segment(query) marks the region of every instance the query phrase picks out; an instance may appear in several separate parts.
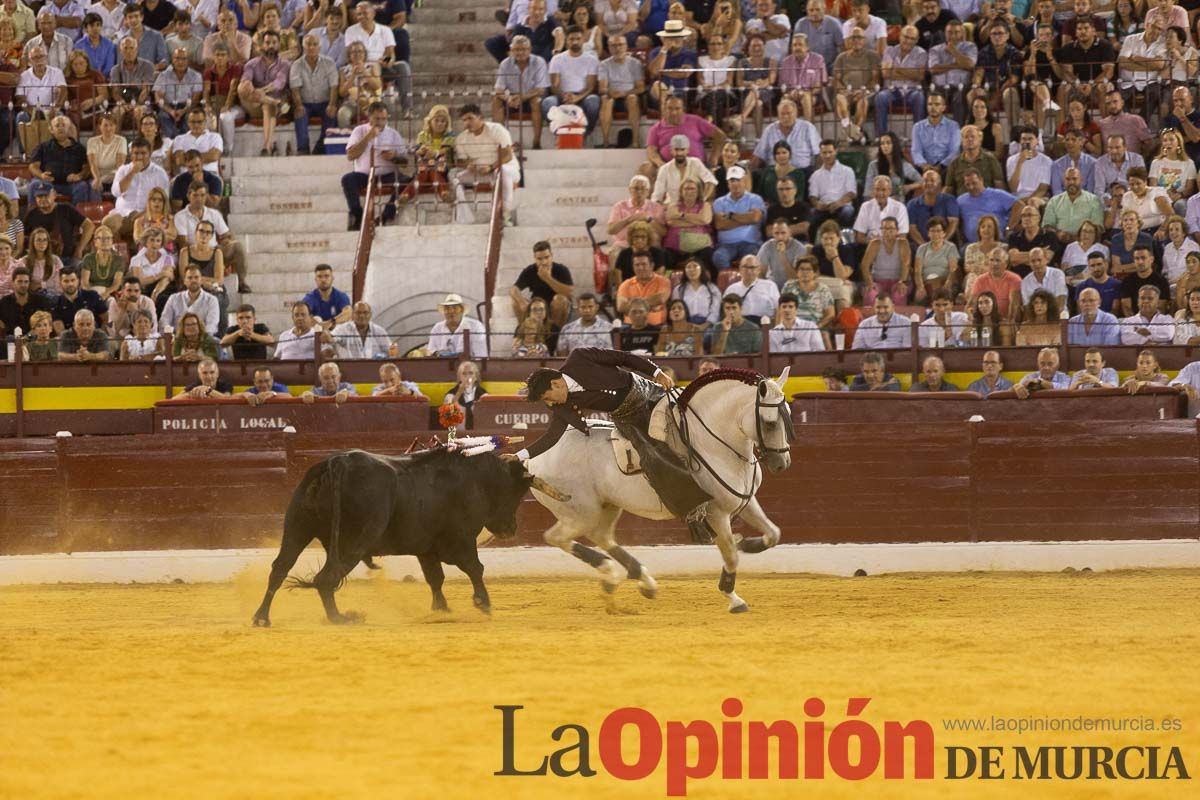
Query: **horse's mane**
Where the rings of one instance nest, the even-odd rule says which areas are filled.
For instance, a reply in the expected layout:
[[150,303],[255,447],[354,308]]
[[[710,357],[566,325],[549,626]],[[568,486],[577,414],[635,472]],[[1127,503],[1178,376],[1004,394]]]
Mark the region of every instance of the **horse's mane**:
[[748,385],[756,385],[762,377],[759,373],[749,369],[731,368],[719,368],[697,378],[691,382],[683,389],[676,402],[680,410],[686,410],[687,405],[695,393],[709,384],[724,380],[735,380]]

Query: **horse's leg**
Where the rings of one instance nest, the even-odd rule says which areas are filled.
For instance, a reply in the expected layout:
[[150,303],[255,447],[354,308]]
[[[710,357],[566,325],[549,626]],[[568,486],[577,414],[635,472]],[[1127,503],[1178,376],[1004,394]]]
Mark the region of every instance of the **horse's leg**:
[[591,538],[601,547],[618,563],[626,569],[626,574],[629,579],[638,581],[640,594],[649,599],[655,599],[657,590],[656,582],[650,573],[627,551],[618,545],[615,538],[615,528],[621,512],[620,508],[605,508],[605,518]]
[[621,569],[615,561],[596,549],[584,545],[575,540],[582,535],[583,531],[560,520],[544,533],[544,540],[549,544],[560,548],[602,573],[602,587],[606,593],[613,593],[622,580]]
[[432,611],[450,611],[442,589],[444,578],[444,573],[441,562],[437,555],[428,553],[417,557],[426,581],[430,588],[432,595]]
[[738,544],[739,550],[746,553],[759,553],[778,544],[780,537],[780,530],[766,515],[756,498],[751,498],[742,511],[740,516],[747,524],[764,535],[744,538]]
[[710,508],[707,519],[717,536],[717,545],[724,561],[724,565],[718,586],[729,602],[729,612],[734,613],[742,613],[748,611],[750,607],[734,592],[739,554],[728,514]]

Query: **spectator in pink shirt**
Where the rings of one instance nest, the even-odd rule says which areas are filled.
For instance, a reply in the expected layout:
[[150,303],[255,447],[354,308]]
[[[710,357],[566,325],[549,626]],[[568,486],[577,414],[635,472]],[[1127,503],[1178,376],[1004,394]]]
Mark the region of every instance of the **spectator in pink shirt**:
[[[651,127],[647,134],[647,159],[638,171],[649,178],[654,178],[662,165],[672,159],[671,140],[674,135],[685,135],[690,143],[689,156],[708,161],[715,165],[726,137],[721,129],[701,117],[684,113],[684,103],[682,98],[673,96],[666,101],[663,117]],[[711,158],[706,159],[705,139],[711,139]]]
[[650,180],[643,175],[634,175],[629,184],[629,198],[619,201],[613,205],[608,222],[607,231],[611,238],[610,259],[614,264],[621,250],[628,247],[628,228],[634,223],[641,221],[650,224],[652,232],[652,244],[658,244],[666,232],[665,217],[665,209],[659,204],[650,200],[651,186]]

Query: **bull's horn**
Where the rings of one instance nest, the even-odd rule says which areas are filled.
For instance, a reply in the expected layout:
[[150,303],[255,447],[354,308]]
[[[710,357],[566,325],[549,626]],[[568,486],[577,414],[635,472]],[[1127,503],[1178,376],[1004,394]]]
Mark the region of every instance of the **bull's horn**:
[[776,382],[778,386],[781,390],[783,389],[789,376],[790,372],[790,364],[784,368],[784,369],[780,376]]
[[530,487],[560,502],[569,502],[572,497],[568,494],[564,493],[550,485],[538,477],[534,477]]

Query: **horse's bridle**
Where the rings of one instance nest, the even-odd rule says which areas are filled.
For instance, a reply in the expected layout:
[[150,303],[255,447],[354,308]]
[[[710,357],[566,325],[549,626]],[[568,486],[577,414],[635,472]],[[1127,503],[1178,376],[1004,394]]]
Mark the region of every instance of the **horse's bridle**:
[[[790,445],[794,438],[794,433],[786,407],[786,395],[777,403],[768,403],[763,401],[765,378],[760,377],[755,384],[755,433],[757,441],[756,448],[757,453],[790,453]],[[690,413],[707,433],[742,461],[751,465],[755,470],[749,486],[754,487],[761,473],[760,456],[749,460],[712,430],[697,411],[689,406],[680,408],[677,427],[689,461],[689,468],[696,469],[696,465],[701,466],[727,491],[740,499],[742,503],[732,516],[736,516],[754,496],[753,488],[748,492],[742,492],[730,485],[691,443],[687,418]],[[765,441],[763,421],[761,411],[765,408],[776,408],[779,412],[781,422],[786,419],[785,434],[789,447],[781,448],[768,447]],[[671,396],[672,405],[679,407],[675,397]]]

